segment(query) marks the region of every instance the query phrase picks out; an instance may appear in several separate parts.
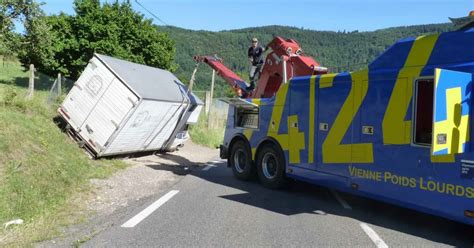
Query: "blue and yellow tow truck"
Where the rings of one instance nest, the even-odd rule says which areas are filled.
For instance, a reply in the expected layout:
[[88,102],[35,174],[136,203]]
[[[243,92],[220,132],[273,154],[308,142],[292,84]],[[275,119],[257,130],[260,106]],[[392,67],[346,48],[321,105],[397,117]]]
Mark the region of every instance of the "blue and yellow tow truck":
[[[280,60],[282,83],[272,97],[226,100],[230,103],[224,141],[220,148],[222,158],[226,158],[236,177],[245,181],[257,176],[263,185],[272,188],[281,188],[288,178],[296,179],[379,200],[469,224],[474,226],[474,158],[471,90],[474,77],[474,11],[459,30],[400,40],[390,47],[364,69],[358,71],[329,74],[320,73],[307,76],[287,76],[288,68],[282,55]],[[265,63],[277,63],[275,55]],[[290,50],[286,57],[298,56]]]

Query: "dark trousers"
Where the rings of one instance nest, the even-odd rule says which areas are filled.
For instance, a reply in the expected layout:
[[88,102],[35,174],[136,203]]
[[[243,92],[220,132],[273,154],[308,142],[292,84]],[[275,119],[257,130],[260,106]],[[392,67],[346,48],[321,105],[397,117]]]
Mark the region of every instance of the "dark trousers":
[[259,80],[261,72],[261,71],[263,64],[256,64],[258,65],[253,65],[250,67],[249,76],[250,80],[250,84],[249,89],[251,90],[255,88],[255,82]]

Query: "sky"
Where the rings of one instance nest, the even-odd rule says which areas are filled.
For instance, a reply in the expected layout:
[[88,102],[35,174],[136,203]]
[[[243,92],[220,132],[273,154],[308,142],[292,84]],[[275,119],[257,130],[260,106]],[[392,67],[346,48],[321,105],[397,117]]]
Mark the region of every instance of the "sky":
[[[315,30],[348,31],[370,31],[383,28],[400,26],[449,22],[448,17],[457,17],[466,16],[474,7],[474,0],[325,0],[239,0],[130,0],[134,9],[142,13],[159,25],[167,24],[188,29],[217,31],[271,25],[282,25]],[[70,14],[74,13],[73,6],[73,0],[43,0],[44,4],[42,7],[47,14],[56,14],[62,11]],[[135,2],[137,1],[162,20],[163,22],[158,21]],[[109,3],[116,0],[108,0]]]

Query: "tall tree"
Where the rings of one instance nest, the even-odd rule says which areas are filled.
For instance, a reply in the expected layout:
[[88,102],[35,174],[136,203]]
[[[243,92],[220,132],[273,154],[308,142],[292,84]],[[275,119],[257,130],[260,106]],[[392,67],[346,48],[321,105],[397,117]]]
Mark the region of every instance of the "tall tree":
[[23,23],[23,25],[28,26],[31,28],[36,25],[35,22],[37,17],[43,15],[43,14],[40,8],[40,4],[33,0],[2,0],[0,3],[0,55],[7,56],[12,56],[15,51],[20,47],[20,36],[13,32],[14,26],[14,21],[17,20]]
[[[56,62],[52,59],[54,52],[52,46],[55,42],[52,37],[50,27],[47,21],[47,17],[41,9],[37,6],[29,15],[25,16],[24,24],[25,30],[25,34],[23,37],[21,46],[18,50],[18,55],[21,61],[24,65],[28,65],[32,63],[40,70],[44,70],[56,66]],[[43,63],[35,63],[38,61],[43,61]]]
[[156,26],[152,24],[151,20],[146,19],[139,13],[133,10],[129,2],[118,2],[101,4],[99,0],[74,0],[75,15],[67,15],[63,13],[48,17],[47,23],[52,33],[52,39],[46,52],[50,52],[51,56],[47,57],[34,57],[29,53],[22,55],[22,61],[32,60],[43,72],[50,74],[61,72],[73,78],[77,78],[89,60],[95,52],[121,58],[135,62],[170,70],[174,70],[178,67],[173,61],[175,52],[174,43],[166,33],[159,32]]

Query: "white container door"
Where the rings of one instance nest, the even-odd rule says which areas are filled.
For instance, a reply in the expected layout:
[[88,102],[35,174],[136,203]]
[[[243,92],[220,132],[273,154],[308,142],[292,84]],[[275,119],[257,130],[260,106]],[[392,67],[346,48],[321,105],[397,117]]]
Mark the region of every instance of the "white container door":
[[70,118],[68,122],[77,132],[80,128],[106,90],[109,85],[115,77],[102,63],[95,58],[93,58],[79,78],[69,93],[62,105],[63,110],[67,113]]
[[115,131],[118,130],[121,124],[137,102],[138,100],[137,96],[126,87],[122,82],[115,78],[112,82],[97,104],[81,127],[80,133],[83,138],[96,148],[96,151],[100,152],[104,148],[106,143]]

